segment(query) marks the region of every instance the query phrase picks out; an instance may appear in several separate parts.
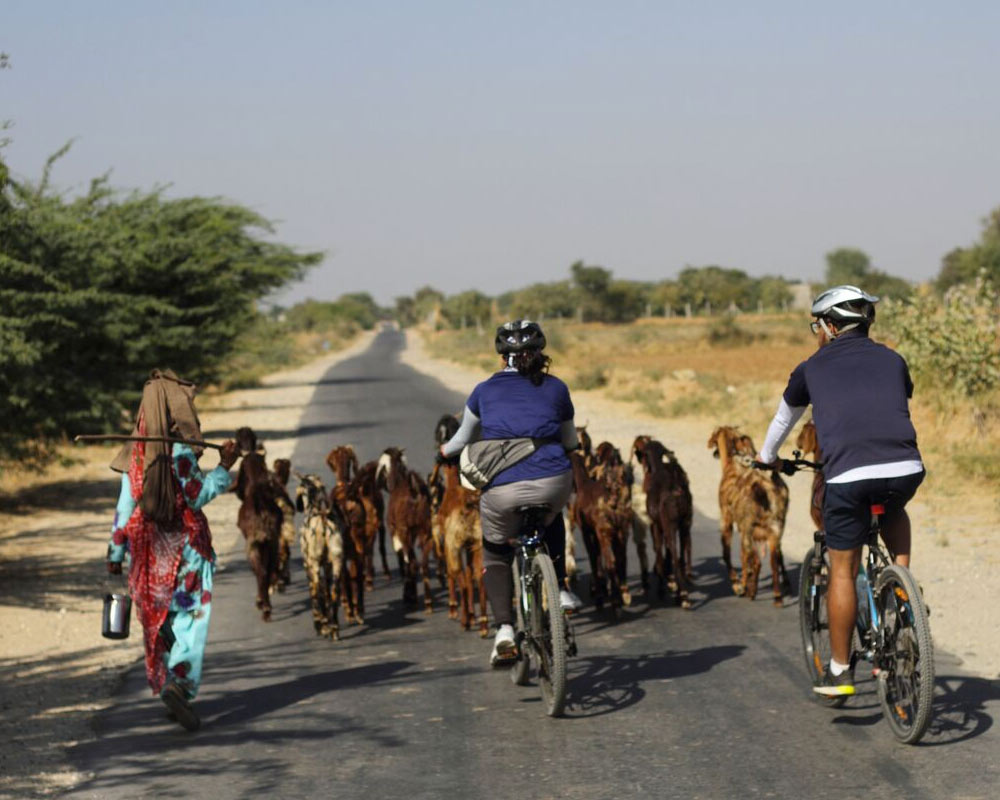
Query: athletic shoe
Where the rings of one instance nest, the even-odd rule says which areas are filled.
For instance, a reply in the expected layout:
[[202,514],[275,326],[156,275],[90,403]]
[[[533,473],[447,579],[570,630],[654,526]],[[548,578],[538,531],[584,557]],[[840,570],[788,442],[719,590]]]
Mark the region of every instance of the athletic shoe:
[[573,612],[582,608],[583,603],[577,595],[568,589],[562,589],[560,592],[560,606],[564,612]]
[[846,696],[855,695],[855,690],[853,672],[849,669],[836,676],[832,675],[828,664],[820,683],[813,687],[813,691],[818,694],[829,697]]
[[513,627],[509,624],[504,624],[499,627],[495,636],[493,649],[491,656],[491,666],[495,667],[500,666],[507,666],[517,659],[517,654]]
[[187,730],[192,732],[198,730],[200,726],[200,718],[189,702],[182,689],[174,683],[168,683],[161,693],[161,699],[179,724]]

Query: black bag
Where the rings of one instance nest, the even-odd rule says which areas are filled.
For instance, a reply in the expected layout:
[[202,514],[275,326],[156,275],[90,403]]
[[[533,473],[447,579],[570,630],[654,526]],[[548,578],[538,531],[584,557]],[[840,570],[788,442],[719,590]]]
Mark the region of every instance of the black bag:
[[528,438],[481,440],[467,445],[462,451],[460,457],[460,472],[463,485],[472,490],[481,489],[487,486],[498,474],[526,458],[536,451],[539,445],[545,441]]

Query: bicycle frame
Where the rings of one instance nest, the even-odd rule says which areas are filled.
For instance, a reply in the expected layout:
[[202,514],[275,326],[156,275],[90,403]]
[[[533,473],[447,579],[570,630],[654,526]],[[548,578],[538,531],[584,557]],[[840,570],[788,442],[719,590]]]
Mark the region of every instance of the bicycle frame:
[[[858,615],[856,626],[859,640],[862,646],[862,654],[871,664],[875,662],[882,650],[883,643],[880,629],[881,623],[873,589],[879,574],[891,561],[881,541],[881,518],[884,511],[883,506],[873,506],[868,540],[865,545],[866,551],[864,563],[859,566],[859,577],[864,577],[864,596],[858,595],[856,601],[860,604],[865,601],[867,610],[866,620]],[[855,585],[857,593],[858,582],[856,577]],[[851,654],[855,657],[860,654]]]

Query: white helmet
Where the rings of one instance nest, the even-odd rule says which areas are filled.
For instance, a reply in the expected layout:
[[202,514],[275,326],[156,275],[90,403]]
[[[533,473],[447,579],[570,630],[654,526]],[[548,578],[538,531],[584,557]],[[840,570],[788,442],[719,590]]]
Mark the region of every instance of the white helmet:
[[862,324],[869,325],[875,318],[875,303],[879,302],[879,297],[871,295],[852,285],[840,285],[823,291],[815,300],[811,308],[811,314],[822,319],[829,319],[836,323],[841,333]]

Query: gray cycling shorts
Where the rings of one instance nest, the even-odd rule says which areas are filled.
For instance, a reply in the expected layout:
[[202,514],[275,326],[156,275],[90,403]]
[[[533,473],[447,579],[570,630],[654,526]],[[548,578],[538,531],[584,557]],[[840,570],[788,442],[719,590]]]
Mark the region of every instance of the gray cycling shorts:
[[496,544],[504,544],[517,536],[521,519],[516,510],[520,506],[546,504],[552,509],[545,521],[548,525],[565,506],[573,488],[572,471],[567,471],[556,476],[516,482],[493,487],[483,492],[480,501],[481,522],[484,540]]

